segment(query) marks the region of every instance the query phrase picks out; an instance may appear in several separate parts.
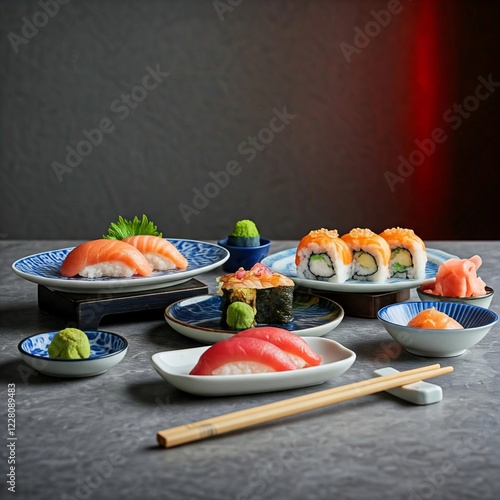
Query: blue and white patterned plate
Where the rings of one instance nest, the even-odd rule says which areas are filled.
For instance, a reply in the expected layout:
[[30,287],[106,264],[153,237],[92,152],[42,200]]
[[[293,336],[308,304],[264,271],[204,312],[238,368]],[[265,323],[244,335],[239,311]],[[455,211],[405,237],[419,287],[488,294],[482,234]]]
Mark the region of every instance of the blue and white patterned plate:
[[[221,324],[222,297],[218,295],[204,295],[180,300],[168,306],[165,311],[165,318],[168,324],[176,331],[186,336],[203,343],[214,343],[232,336],[237,332]],[[294,318],[292,322],[273,326],[283,328],[304,337],[309,336],[322,336],[336,328],[341,322],[344,316],[344,312],[341,306],[332,300],[302,292],[295,292],[293,303]]]
[[335,283],[298,278],[296,269],[295,260],[296,248],[291,248],[268,256],[261,261],[274,271],[282,274],[292,279],[296,284],[304,287],[313,289],[339,292],[362,293],[371,293],[388,292],[412,288],[416,288],[424,283],[430,283],[434,281],[439,266],[445,261],[455,256],[440,250],[427,248],[427,254],[428,260],[426,266],[426,277],[422,280],[392,278],[384,282],[376,282],[352,280],[348,280],[343,283]]
[[84,330],[89,339],[91,350],[90,357],[85,359],[58,359],[50,358],[48,354],[48,348],[57,331],[41,333],[25,338],[17,345],[22,357],[27,364],[36,370],[47,375],[59,377],[72,377],[70,378],[93,376],[103,373],[120,362],[125,357],[128,347],[128,343],[126,339],[118,334],[104,331],[90,331]]
[[73,247],[39,253],[22,258],[12,264],[13,271],[22,278],[47,287],[54,290],[77,293],[111,293],[143,291],[177,285],[198,275],[209,271],[223,264],[229,257],[229,252],[224,248],[215,244],[193,240],[169,239],[188,260],[187,270],[155,271],[150,277],[113,278],[105,277],[92,279],[79,277],[69,278],[60,276],[60,266]]

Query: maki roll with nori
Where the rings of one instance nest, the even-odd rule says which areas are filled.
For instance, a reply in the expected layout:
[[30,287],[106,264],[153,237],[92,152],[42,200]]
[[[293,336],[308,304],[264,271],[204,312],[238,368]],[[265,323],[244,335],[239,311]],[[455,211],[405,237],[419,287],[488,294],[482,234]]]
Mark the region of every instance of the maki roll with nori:
[[423,240],[410,229],[396,227],[385,230],[379,235],[387,241],[391,249],[391,257],[389,265],[390,273],[390,277],[404,279],[418,279],[420,280],[425,278],[427,258],[426,248]]
[[389,263],[391,256],[390,246],[384,238],[367,228],[355,228],[340,238],[345,241],[352,253],[353,257],[351,271],[351,279],[358,280],[378,282],[385,282],[389,277]]
[[352,254],[348,246],[343,240],[339,238],[337,230],[329,230],[323,228],[311,231],[301,239],[297,248],[295,258],[295,262],[297,269],[297,276],[300,278],[337,283],[342,283],[349,279],[350,275],[352,259]]
[[254,222],[250,220],[246,219],[245,220],[241,220],[236,223],[233,232],[228,236],[227,241],[227,245],[231,246],[242,247],[255,247],[260,246],[260,235]]
[[273,272],[265,264],[257,263],[249,270],[240,269],[234,273],[218,277],[219,291],[223,298],[222,313],[222,323],[226,325],[227,309],[233,302],[243,302],[252,307],[255,312],[255,324],[286,324],[293,320],[293,302],[294,282],[289,278],[281,274]]

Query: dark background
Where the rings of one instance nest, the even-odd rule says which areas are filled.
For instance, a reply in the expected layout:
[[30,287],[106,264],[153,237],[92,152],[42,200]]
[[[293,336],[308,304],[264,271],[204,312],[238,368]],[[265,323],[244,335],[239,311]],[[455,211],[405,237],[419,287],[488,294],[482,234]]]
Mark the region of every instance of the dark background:
[[[169,238],[215,239],[226,236],[237,219],[252,218],[267,238],[294,239],[317,227],[337,228],[341,233],[359,225],[378,231],[397,225],[414,228],[423,239],[498,239],[499,138],[500,88],[495,87],[483,101],[465,101],[475,109],[458,121],[456,107],[473,95],[482,78],[500,82],[499,33],[499,2],[479,0],[418,1],[338,0],[223,0],[219,2],[196,0],[93,1],[73,0],[61,5],[54,1],[0,0],[0,236],[9,239],[87,239],[100,237],[117,217],[147,214]],[[105,118],[113,129],[73,168],[59,169],[66,163],[67,147],[75,148]],[[399,156],[409,159],[417,141],[429,140],[437,127],[447,138],[403,177],[398,172]],[[154,90],[140,89],[148,67],[169,73]],[[279,133],[266,131],[276,111],[296,115]],[[243,142],[259,134],[262,140],[252,154]],[[390,7],[398,9],[386,22],[373,21]],[[125,107],[121,97],[132,94],[138,99]],[[235,169],[232,176],[219,174],[230,163]],[[400,175],[391,186],[387,174]],[[40,26],[35,34],[29,29],[36,21]],[[363,41],[360,31],[374,34]],[[225,185],[215,185],[211,172]],[[43,3],[52,14],[44,17]],[[356,49],[346,56],[346,46]]]

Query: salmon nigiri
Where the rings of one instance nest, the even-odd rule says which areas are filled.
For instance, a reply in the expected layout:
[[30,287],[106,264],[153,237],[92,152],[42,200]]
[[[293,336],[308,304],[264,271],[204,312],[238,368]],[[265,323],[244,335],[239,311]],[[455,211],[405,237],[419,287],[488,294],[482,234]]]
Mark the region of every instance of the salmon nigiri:
[[162,271],[176,269],[186,269],[188,266],[188,261],[172,243],[165,239],[157,236],[149,235],[137,235],[125,238],[122,241],[131,245],[138,249],[146,258],[154,270]]
[[231,375],[270,372],[278,372],[297,369],[295,363],[283,350],[271,343],[257,338],[232,336],[213,345],[202,354],[194,368],[190,371],[190,375]]
[[462,325],[446,314],[437,310],[433,307],[421,311],[408,322],[407,326],[418,328],[429,329],[463,329]]
[[136,275],[149,276],[152,272],[151,266],[147,260],[141,252],[131,245],[119,240],[100,239],[89,241],[79,245],[69,252],[62,264],[60,270],[61,275],[65,277],[73,277],[78,275],[89,278],[98,278],[103,276],[116,277],[129,277]]
[[257,327],[244,330],[235,335],[234,337],[249,337],[261,339],[271,343],[278,347],[287,353],[295,363],[297,368],[301,368],[309,366],[318,366],[321,362],[321,356],[312,350],[305,340],[301,337],[284,329],[276,327],[265,326],[263,327]]

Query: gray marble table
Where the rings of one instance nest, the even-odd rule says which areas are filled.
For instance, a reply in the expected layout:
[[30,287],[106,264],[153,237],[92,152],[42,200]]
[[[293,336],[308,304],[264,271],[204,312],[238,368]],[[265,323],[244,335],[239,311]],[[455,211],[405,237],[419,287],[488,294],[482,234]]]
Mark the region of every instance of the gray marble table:
[[[74,245],[71,241],[0,241],[1,276],[0,287],[0,374],[2,394],[1,497],[8,498],[10,459],[15,458],[15,498],[48,500],[136,498],[201,499],[208,500],[225,499],[490,499],[500,497],[500,444],[499,421],[500,381],[500,325],[496,325],[484,340],[460,357],[436,360],[443,365],[453,365],[455,372],[435,380],[443,387],[444,399],[435,405],[415,406],[385,394],[377,394],[237,432],[170,449],[160,449],[156,443],[156,431],[237,410],[369,378],[377,367],[392,366],[402,371],[437,361],[408,354],[394,343],[377,320],[346,317],[339,327],[326,335],[356,352],[358,358],[349,372],[318,387],[248,396],[205,398],[182,393],[163,381],[153,369],[149,359],[154,352],[193,347],[200,345],[170,329],[161,317],[133,322],[114,319],[100,327],[126,336],[130,345],[126,358],[109,372],[93,378],[66,380],[51,378],[32,371],[21,360],[17,350],[18,341],[31,334],[65,327],[61,319],[38,311],[37,286],[18,277],[9,269],[13,261],[29,254]],[[477,253],[485,260],[480,275],[495,289],[500,291],[500,242],[442,242],[427,242],[427,245],[465,258]],[[16,440],[13,456],[7,445],[7,388],[15,386]],[[215,277],[223,272],[219,269],[200,277],[213,289]],[[272,245],[271,252],[294,246],[294,242],[279,242]],[[491,308],[500,313],[499,300],[495,297]],[[413,289],[410,298],[417,299]]]

